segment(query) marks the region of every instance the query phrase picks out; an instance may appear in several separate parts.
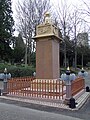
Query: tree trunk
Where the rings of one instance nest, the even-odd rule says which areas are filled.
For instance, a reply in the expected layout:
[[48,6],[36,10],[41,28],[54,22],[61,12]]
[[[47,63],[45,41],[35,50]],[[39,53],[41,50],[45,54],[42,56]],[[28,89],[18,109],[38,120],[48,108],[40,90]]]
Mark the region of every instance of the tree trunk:
[[75,71],[77,67],[77,50],[75,45]]
[[67,67],[66,62],[67,62],[66,55],[66,44],[65,42],[64,49],[64,56],[65,68]]
[[26,39],[26,43],[25,54],[25,67],[27,67],[27,41]]
[[83,67],[83,52],[82,54],[82,69]]

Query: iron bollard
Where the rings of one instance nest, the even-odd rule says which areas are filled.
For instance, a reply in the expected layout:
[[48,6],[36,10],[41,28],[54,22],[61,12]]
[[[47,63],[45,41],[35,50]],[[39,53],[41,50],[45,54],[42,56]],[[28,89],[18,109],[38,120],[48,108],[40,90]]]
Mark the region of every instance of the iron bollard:
[[90,90],[88,86],[86,88],[86,92],[90,92]]
[[69,108],[73,108],[71,109],[76,108],[76,104],[78,103],[76,103],[74,98],[70,98],[69,107]]
[[1,95],[1,88],[0,90],[0,97]]

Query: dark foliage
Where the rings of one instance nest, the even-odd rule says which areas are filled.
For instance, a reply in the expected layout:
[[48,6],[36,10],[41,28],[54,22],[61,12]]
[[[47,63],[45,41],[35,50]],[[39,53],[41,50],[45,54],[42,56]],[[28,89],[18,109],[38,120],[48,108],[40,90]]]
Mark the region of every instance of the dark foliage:
[[10,57],[12,53],[12,51],[9,45],[10,45],[11,41],[11,38],[14,30],[13,27],[14,23],[12,15],[11,2],[11,0],[0,0],[0,59],[2,59],[6,61],[9,60]]

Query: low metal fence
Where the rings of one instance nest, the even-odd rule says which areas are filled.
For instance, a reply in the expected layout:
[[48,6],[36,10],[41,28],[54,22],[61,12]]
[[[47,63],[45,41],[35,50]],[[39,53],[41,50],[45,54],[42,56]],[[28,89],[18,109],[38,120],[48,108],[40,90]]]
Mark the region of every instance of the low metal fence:
[[63,99],[66,93],[66,87],[63,81],[59,80],[53,80],[45,79],[47,80],[43,79],[27,78],[15,78],[8,81],[8,94],[10,95],[14,95],[23,96],[30,97],[28,96],[35,97],[43,98],[54,99]]
[[76,95],[78,93],[85,88],[85,79],[82,77],[77,78],[76,80],[72,81],[71,88],[72,96]]
[[[48,99],[56,99],[60,100],[65,99],[66,95],[66,86],[64,81],[53,79],[55,80],[50,79],[52,80],[48,79],[36,79],[32,77],[26,77],[22,78],[13,78],[9,80],[8,79],[7,88],[8,91],[6,92],[10,95],[20,96],[29,97],[45,98]],[[72,96],[76,95],[78,93],[83,89],[85,88],[85,82],[84,78],[77,78],[76,80],[72,81],[71,88],[71,92]]]

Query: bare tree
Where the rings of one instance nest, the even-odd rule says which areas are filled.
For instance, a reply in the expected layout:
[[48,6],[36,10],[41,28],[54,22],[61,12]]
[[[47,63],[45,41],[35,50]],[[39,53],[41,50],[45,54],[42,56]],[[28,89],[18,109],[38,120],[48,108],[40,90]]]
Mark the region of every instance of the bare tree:
[[90,17],[90,1],[88,0],[82,0],[82,1],[84,4],[84,8],[80,8],[80,9],[82,12],[84,14]]
[[77,40],[77,37],[78,33],[82,32],[83,25],[83,21],[81,12],[75,7],[71,18],[71,22],[72,26],[73,26],[71,32],[70,30],[71,34],[70,37],[71,35],[73,42],[74,40],[74,45],[75,59],[74,57],[75,61],[74,59],[75,64],[74,62],[75,68],[76,70],[77,66],[77,46],[78,46],[80,42],[78,38]]
[[17,27],[19,32],[23,34],[22,35],[25,41],[26,45],[25,60],[25,65],[27,65],[27,60],[30,65],[30,56],[32,51],[33,51],[35,44],[33,39],[31,38],[35,35],[35,31],[36,25],[37,25],[43,21],[44,14],[50,7],[50,0],[24,0],[22,3],[18,2],[16,10],[17,10],[17,16],[18,20]]
[[62,33],[64,45],[64,56],[65,68],[67,65],[66,66],[67,60],[67,56],[66,58],[67,54],[67,50],[66,47],[67,49],[66,43],[66,39],[68,35],[72,41],[73,40],[74,45],[71,47],[74,47],[75,56],[74,60],[75,68],[76,70],[77,62],[77,45],[79,41],[77,39],[77,34],[82,31],[83,30],[81,30],[83,26],[83,22],[84,20],[82,18],[82,14],[78,8],[76,6],[68,5],[68,0],[63,0],[59,1],[58,5],[57,9],[58,8],[56,11],[56,14],[59,25],[62,30]]
[[70,10],[70,5],[67,5],[68,0],[67,2],[67,0],[62,0],[58,2],[58,7],[55,7],[59,9],[56,9],[56,13],[54,13],[54,16],[56,14],[57,18],[56,18],[58,22],[58,24],[61,30],[62,34],[62,36],[64,44],[64,66],[67,67],[67,61],[66,52],[67,54],[66,47],[66,42],[67,36],[69,36],[70,31],[72,27],[70,23],[70,15],[71,17],[70,13],[71,15]]
[[90,1],[86,0],[82,0],[82,3],[84,7],[80,8],[81,13],[83,16],[83,18],[82,18],[84,22],[84,26],[86,27],[84,27],[86,31],[84,31],[90,34],[90,24],[89,26],[90,22]]

